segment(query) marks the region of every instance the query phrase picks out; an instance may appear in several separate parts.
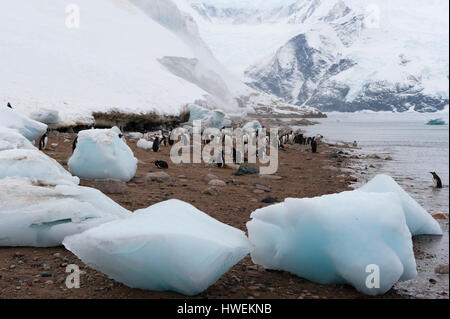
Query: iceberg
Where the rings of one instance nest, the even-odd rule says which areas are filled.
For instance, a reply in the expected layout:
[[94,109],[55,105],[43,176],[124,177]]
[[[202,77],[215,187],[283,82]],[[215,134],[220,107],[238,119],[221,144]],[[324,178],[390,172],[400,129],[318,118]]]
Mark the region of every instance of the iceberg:
[[242,129],[244,132],[249,133],[255,132],[262,128],[262,126],[259,121],[255,120],[253,121],[249,121],[251,122],[246,123]]
[[201,293],[221,277],[227,271],[250,252],[250,244],[244,232],[219,222],[187,203],[177,200],[169,200],[135,212],[129,218],[104,224],[80,234],[68,237],[63,242],[64,246],[78,256],[83,262],[132,288],[160,291],[170,290],[190,296]]
[[346,192],[313,198],[295,199],[290,198],[281,203],[256,210],[251,215],[252,220],[247,223],[249,239],[254,246],[254,250],[251,255],[253,262],[269,269],[284,270],[321,284],[350,284],[363,294],[376,295],[386,293],[397,281],[411,279],[417,275],[411,235],[407,225],[401,201],[396,193],[372,193],[357,190]]
[[437,119],[434,119],[430,120],[425,124],[430,125],[446,125],[446,122],[441,118]]
[[132,151],[128,146],[119,136],[115,129],[91,129],[78,132],[77,147],[68,162],[69,171],[73,174],[84,179],[118,179],[127,182],[133,178],[137,169],[137,161]]
[[395,182],[393,178],[387,175],[381,174],[376,176],[366,184],[360,188],[360,191],[381,193],[388,192],[396,193],[400,199],[408,226],[410,231],[413,236],[422,235],[442,235],[443,233],[439,224],[426,210]]
[[47,130],[47,125],[33,120],[25,117],[21,115],[12,109],[5,107],[0,108],[0,126],[8,128],[15,129],[26,138],[30,141],[34,141],[43,135]]
[[48,125],[57,124],[61,122],[61,120],[59,116],[59,112],[58,110],[54,110],[43,108],[41,108],[35,111],[34,111],[30,114],[30,118],[34,120]]
[[0,152],[5,150],[22,149],[36,149],[32,144],[32,143],[16,130],[7,128],[0,125]]
[[68,172],[56,161],[37,149],[11,149],[9,150],[0,151],[0,179],[8,177],[23,177],[31,179],[35,181],[41,181],[46,183],[55,185],[60,184],[68,184],[79,185],[79,178],[72,175]]
[[231,120],[227,119],[225,113],[219,110],[210,110],[193,104],[189,104],[190,115],[189,122],[192,124],[194,120],[201,120],[202,127],[220,129],[226,126],[231,125]]
[[72,185],[59,185],[53,186],[23,178],[6,178],[0,180],[0,246],[19,246],[50,247],[59,246],[65,237],[71,235],[82,232],[88,229],[113,220],[126,217],[132,213],[120,206],[96,189]]
[[139,148],[143,149],[148,150],[152,149],[153,145],[153,142],[147,140],[143,138],[140,138],[136,145]]

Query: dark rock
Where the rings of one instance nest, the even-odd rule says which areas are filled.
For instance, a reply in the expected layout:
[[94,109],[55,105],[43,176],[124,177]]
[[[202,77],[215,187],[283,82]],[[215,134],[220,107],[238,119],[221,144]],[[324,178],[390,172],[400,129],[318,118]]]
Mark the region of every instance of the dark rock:
[[96,188],[106,194],[125,194],[127,191],[127,184],[124,182],[120,180],[114,179],[97,179],[93,181],[95,189]]
[[257,174],[259,173],[259,169],[251,167],[252,166],[241,165],[235,175],[238,176],[242,176],[246,175]]
[[267,203],[278,203],[279,201],[278,199],[271,197],[267,197],[265,198],[260,202]]

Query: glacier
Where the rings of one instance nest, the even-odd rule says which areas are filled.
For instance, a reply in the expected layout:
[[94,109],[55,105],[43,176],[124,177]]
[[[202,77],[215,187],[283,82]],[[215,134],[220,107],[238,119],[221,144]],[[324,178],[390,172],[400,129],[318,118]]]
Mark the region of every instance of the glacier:
[[59,116],[59,111],[45,108],[42,108],[35,111],[31,112],[30,117],[32,119],[45,124],[49,125],[56,124],[60,123],[61,120]]
[[0,126],[17,130],[21,134],[30,141],[34,141],[40,137],[47,132],[47,125],[33,120],[26,117],[20,114],[14,110],[7,107],[0,107]]
[[119,136],[116,130],[112,129],[91,129],[78,132],[77,145],[74,152],[68,162],[69,171],[74,175],[84,179],[118,179],[127,182],[133,178],[137,169],[137,160],[129,147]]
[[127,217],[131,213],[117,204],[99,191],[93,188],[81,187],[77,185],[50,185],[25,178],[13,177],[0,179],[0,246],[18,246],[49,247],[60,246],[65,237],[82,232],[88,229],[113,220]]
[[410,231],[413,236],[422,235],[442,235],[443,233],[439,224],[427,211],[404,190],[397,184],[393,178],[387,175],[381,174],[376,176],[366,184],[359,189],[360,191],[381,193],[390,192],[397,194],[400,199],[405,215],[406,221]]
[[64,184],[68,184],[75,185],[79,184],[79,178],[72,175],[68,172],[55,160],[35,148],[33,149],[12,149],[0,151],[0,178],[13,177],[23,177],[28,178],[36,182],[42,182],[53,185]]
[[207,109],[197,105],[191,104],[187,107],[189,107],[190,113],[190,117],[188,123],[192,125],[195,120],[200,120],[202,127],[211,128],[221,129],[225,126],[231,125],[231,121],[226,118],[226,114],[219,110],[213,110]]
[[[251,255],[253,262],[268,269],[285,270],[309,280],[323,284],[350,284],[363,294],[376,295],[386,293],[397,281],[409,280],[417,275],[411,235],[407,225],[401,201],[396,193],[370,193],[356,190],[350,192],[346,192],[313,198],[296,199],[288,198],[284,202],[254,211],[251,215],[252,220],[247,223],[249,239],[254,246],[254,250]],[[378,285],[370,285],[369,276],[379,274]]]
[[191,296],[199,294],[215,282],[227,271],[251,251],[250,244],[244,232],[215,220],[188,203],[177,200],[168,200],[135,212],[129,218],[110,222],[76,235],[64,238],[63,245],[87,264],[112,278],[133,288],[160,291],[170,290]]

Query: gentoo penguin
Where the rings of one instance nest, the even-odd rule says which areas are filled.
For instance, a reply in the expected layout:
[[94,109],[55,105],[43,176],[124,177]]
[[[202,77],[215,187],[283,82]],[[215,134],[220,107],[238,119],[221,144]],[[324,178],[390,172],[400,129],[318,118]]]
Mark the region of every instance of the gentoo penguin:
[[47,146],[48,140],[48,136],[46,132],[40,139],[39,142],[39,150],[45,150]]
[[168,163],[164,161],[158,160],[156,162],[155,160],[155,165],[157,168],[164,169],[168,169],[169,167],[168,168]]
[[153,144],[152,148],[154,152],[158,152],[159,151],[160,143],[159,137],[157,136],[154,141]]
[[315,153],[317,152],[317,143],[315,139],[314,138],[311,140],[311,144],[312,152]]
[[10,103],[8,101],[7,106],[8,107],[12,109],[12,107]]
[[352,147],[357,147],[358,146],[357,141],[354,141],[352,145],[354,146]]
[[170,130],[168,139],[168,143],[171,147],[174,143],[174,140],[172,138],[172,131],[171,132]]
[[440,177],[434,172],[429,172],[433,175],[432,176],[434,183],[434,187],[438,188],[442,188],[442,183]]
[[72,154],[75,150],[77,145],[78,135],[74,140],[72,146]]
[[160,145],[161,143],[163,146],[167,146],[167,140],[166,136],[163,136],[161,140],[161,141]]

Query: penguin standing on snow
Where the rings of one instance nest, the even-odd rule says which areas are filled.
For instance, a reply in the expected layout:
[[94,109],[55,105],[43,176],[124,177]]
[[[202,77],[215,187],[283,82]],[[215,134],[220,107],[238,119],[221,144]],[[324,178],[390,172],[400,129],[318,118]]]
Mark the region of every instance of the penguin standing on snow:
[[48,140],[48,136],[46,132],[40,139],[39,142],[39,150],[45,150],[47,146]]
[[434,184],[434,187],[437,188],[442,188],[442,183],[440,177],[434,172],[430,172],[432,175],[433,180]]
[[8,101],[7,106],[8,107],[10,108],[13,109],[10,103]]
[[159,137],[156,137],[153,143],[153,144],[152,148],[154,152],[158,152],[160,147],[160,142]]

